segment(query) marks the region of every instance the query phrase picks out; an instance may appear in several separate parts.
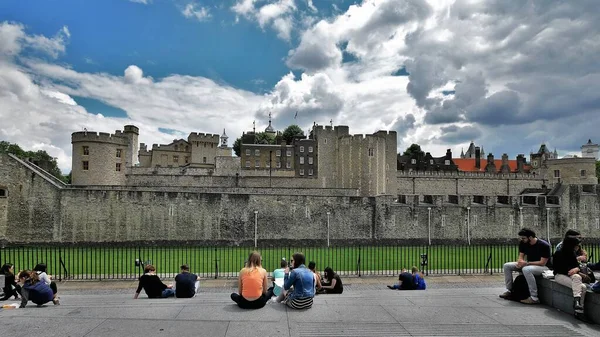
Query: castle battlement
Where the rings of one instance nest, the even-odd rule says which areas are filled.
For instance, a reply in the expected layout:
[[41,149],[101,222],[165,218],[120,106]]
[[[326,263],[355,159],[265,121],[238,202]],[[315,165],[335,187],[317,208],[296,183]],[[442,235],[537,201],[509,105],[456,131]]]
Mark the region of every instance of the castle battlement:
[[219,141],[220,136],[217,134],[209,134],[193,132],[189,134],[188,139],[188,140],[193,141],[191,140],[197,141],[214,142],[218,143]]
[[344,125],[333,126],[329,125],[317,125],[313,126],[313,131],[329,131],[327,132],[337,131],[338,133],[349,134],[349,127]]
[[543,176],[539,175],[527,173],[500,173],[478,172],[449,171],[397,171],[397,177],[425,177],[470,178],[482,178],[487,179],[491,178],[502,179],[536,179],[543,180]]
[[127,146],[128,144],[128,140],[122,132],[118,131],[113,134],[102,132],[95,132],[84,131],[80,132],[76,132],[72,133],[71,140],[72,143],[81,142],[95,142],[108,143]]

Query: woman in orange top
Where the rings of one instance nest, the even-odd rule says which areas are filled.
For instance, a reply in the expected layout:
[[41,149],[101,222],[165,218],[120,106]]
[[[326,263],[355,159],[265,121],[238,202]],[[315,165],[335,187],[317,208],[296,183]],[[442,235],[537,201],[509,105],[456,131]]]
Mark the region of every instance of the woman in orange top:
[[256,309],[264,307],[266,303],[273,295],[272,290],[268,290],[268,282],[266,270],[263,268],[261,263],[262,259],[260,253],[255,251],[250,254],[246,265],[240,272],[238,282],[239,293],[232,293],[231,298],[241,309]]

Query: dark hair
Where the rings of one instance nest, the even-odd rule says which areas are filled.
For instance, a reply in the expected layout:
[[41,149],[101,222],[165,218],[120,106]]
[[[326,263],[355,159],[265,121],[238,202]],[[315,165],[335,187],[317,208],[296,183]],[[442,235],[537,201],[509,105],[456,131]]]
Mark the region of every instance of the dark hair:
[[532,230],[528,228],[522,228],[518,233],[519,236],[532,237],[536,238],[536,233]]
[[565,252],[565,254],[574,254],[575,246],[580,245],[581,241],[578,237],[574,236],[568,236],[564,238],[563,243],[561,249],[561,251]]
[[144,269],[144,273],[154,272],[156,269],[153,265],[149,264],[150,265],[146,265]]
[[565,234],[565,238],[569,236],[581,236],[581,233],[578,231],[574,229],[568,229]]
[[411,269],[411,272],[414,273],[419,272],[419,269],[415,266],[414,265]]
[[284,259],[286,258],[282,258],[280,263],[280,267],[282,268],[286,268],[288,266],[288,262]]
[[189,266],[186,264],[184,264],[180,266],[180,269],[185,271],[189,271]]
[[313,261],[310,261],[308,265],[308,269],[313,270],[315,269],[316,265],[317,264]]
[[0,273],[4,274],[8,274],[9,273],[9,269],[13,267],[14,265],[10,263],[5,263],[0,269]]
[[331,280],[333,278],[335,274],[332,268],[330,267],[326,267],[324,270],[324,276],[329,280]]
[[301,265],[305,264],[305,258],[304,254],[300,252],[297,252],[292,255],[294,261],[293,266],[293,268],[297,268]]
[[33,270],[39,272],[47,273],[47,268],[46,264],[42,263],[38,263],[34,268]]

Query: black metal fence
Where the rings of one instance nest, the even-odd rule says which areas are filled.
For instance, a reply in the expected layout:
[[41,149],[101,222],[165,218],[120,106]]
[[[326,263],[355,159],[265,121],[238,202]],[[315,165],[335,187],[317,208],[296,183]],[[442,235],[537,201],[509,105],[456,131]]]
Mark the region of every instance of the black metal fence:
[[[37,263],[47,263],[49,273],[59,280],[74,280],[137,279],[143,272],[144,265],[153,264],[161,277],[170,278],[178,274],[180,265],[188,264],[192,272],[204,278],[225,278],[236,277],[253,248],[249,247],[146,246],[132,247],[89,246],[81,247],[43,247],[22,246],[0,248],[0,263],[13,263],[16,270],[33,268]],[[398,275],[403,268],[417,267],[427,275],[456,275],[501,273],[503,264],[508,261],[515,261],[518,255],[518,249],[516,244],[498,245],[371,246],[331,247],[303,247],[257,248],[263,259],[263,266],[269,271],[279,268],[282,258],[289,260],[293,252],[304,252],[307,262],[316,261],[317,269],[321,271],[326,267],[331,267],[342,276]],[[586,245],[590,260],[596,262],[600,256],[600,244]]]

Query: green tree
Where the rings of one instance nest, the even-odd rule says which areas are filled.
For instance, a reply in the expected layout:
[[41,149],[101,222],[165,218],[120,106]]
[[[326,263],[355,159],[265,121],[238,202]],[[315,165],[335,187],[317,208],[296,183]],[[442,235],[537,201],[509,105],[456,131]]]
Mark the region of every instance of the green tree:
[[597,161],[596,164],[596,175],[599,180],[600,180],[600,161]]
[[294,124],[289,126],[284,130],[282,135],[284,140],[286,141],[286,144],[291,144],[295,136],[303,136],[304,134],[301,128],[297,125]]
[[403,155],[413,156],[411,155],[416,154],[423,156],[425,155],[424,150],[423,152],[419,144],[412,144],[404,151]]
[[241,137],[238,137],[235,141],[233,145],[233,149],[235,154],[237,157],[241,157]]
[[257,144],[275,144],[275,135],[270,133],[262,132],[261,133],[257,133],[255,138]]
[[54,176],[61,180],[66,182],[66,178],[62,173],[58,166],[56,159],[48,154],[45,150],[31,151],[26,151],[21,148],[18,144],[12,144],[8,142],[4,141],[0,141],[0,152],[5,153],[9,153],[13,154],[21,159],[29,159],[38,164],[42,168]]

